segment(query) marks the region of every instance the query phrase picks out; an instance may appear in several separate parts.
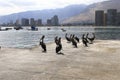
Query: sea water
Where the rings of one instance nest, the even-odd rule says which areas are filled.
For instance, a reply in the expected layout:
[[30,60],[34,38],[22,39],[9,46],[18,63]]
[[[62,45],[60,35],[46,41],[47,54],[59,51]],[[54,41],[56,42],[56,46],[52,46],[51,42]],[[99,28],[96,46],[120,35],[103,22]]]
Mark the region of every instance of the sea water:
[[[92,27],[87,26],[87,27],[76,26],[66,27],[62,27],[54,26],[56,27],[51,26],[53,27],[38,27],[38,31],[31,31],[27,29],[31,27],[24,27],[24,29],[22,30],[15,30],[11,29],[13,30],[4,31],[0,31],[0,46],[5,47],[21,48],[31,48],[36,46],[39,45],[39,42],[42,35],[45,35],[45,43],[54,42],[54,38],[55,36],[62,37],[63,39],[65,38],[65,34],[68,33],[68,37],[70,34],[74,34],[80,38],[81,38],[82,34],[90,33],[89,36],[90,37],[92,37],[92,33],[95,33],[96,37],[96,39],[107,39],[120,40],[120,27],[111,27],[113,28],[109,27],[105,28],[101,27],[100,28]],[[66,31],[63,31],[64,30]]]

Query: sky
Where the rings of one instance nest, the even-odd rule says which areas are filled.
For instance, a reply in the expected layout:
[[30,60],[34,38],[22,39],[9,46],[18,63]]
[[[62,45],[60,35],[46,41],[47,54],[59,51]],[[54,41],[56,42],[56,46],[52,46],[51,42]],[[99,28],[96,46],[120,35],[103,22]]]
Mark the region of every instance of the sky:
[[4,15],[8,15],[9,14],[21,12],[35,10],[51,9],[62,8],[69,5],[80,4],[84,4],[88,5],[93,3],[105,1],[106,0],[0,0],[0,16]]

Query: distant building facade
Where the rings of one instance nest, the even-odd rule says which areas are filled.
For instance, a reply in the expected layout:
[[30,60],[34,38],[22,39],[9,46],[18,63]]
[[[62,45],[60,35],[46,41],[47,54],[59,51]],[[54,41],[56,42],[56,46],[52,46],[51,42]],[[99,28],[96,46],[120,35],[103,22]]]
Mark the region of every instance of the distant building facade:
[[58,26],[59,24],[59,20],[57,15],[53,16],[51,20],[52,26]]
[[21,25],[20,24],[20,20],[18,18],[15,22],[15,26]]
[[29,26],[29,19],[25,18],[22,18],[21,21],[21,25],[24,26]]
[[47,26],[52,26],[52,24],[51,19],[47,19]]
[[42,26],[42,19],[38,19],[37,21],[37,25],[40,26]]
[[120,24],[120,11],[118,14],[117,12],[116,24],[116,26],[119,26]]
[[116,24],[117,11],[116,9],[108,9],[107,12],[107,25],[111,26],[115,26]]
[[10,22],[9,24],[8,22],[9,26],[14,26],[14,24],[13,20],[10,20]]
[[104,13],[104,26],[107,26],[107,13]]
[[105,12],[104,14],[104,11],[100,10],[95,11],[95,25],[98,26],[120,26],[120,12],[117,12],[117,9],[108,9],[106,14]]
[[105,22],[105,18],[103,17],[105,17],[104,12],[103,10],[99,10],[95,12],[95,25],[98,26],[104,26]]
[[57,15],[54,15],[51,19],[47,19],[47,24],[45,25],[50,26],[59,26],[59,19]]
[[35,22],[34,18],[30,18],[30,26],[36,25],[35,24]]

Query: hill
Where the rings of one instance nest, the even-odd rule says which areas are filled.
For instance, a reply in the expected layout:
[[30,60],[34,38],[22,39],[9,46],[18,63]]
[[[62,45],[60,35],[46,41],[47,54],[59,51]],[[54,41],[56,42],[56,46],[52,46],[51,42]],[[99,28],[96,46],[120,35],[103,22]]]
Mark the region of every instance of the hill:
[[104,10],[106,13],[107,9],[117,9],[120,13],[120,1],[118,0],[108,0],[110,1],[105,1],[97,3],[92,4],[88,6],[85,10],[78,15],[71,17],[63,21],[62,23],[74,23],[87,22],[95,22],[95,11],[98,10]]
[[43,23],[47,21],[46,20],[54,16],[54,15],[58,15],[60,22],[64,20],[65,19],[69,18],[69,17],[77,15],[81,13],[86,7],[86,5],[81,4],[79,5],[71,5],[63,8],[53,9],[40,10],[34,11],[29,11],[17,13],[12,14],[3,16],[0,17],[0,23],[3,23],[10,22],[10,20],[11,20],[15,21],[16,19],[27,18],[33,18],[38,19],[38,18],[42,19]]

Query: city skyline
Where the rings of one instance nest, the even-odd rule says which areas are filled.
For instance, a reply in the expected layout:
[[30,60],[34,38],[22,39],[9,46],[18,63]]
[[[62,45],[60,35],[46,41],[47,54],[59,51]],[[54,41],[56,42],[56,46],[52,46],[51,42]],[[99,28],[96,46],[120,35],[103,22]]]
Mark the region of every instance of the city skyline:
[[17,25],[26,26],[47,26],[45,25],[50,26],[59,26],[60,24],[59,25],[59,20],[58,15],[54,15],[54,16],[46,20],[46,23],[44,23],[43,24],[42,19],[38,18],[39,19],[31,18],[26,18],[16,19],[15,21],[11,20],[7,23],[3,23],[0,25],[5,26],[19,26]]
[[4,15],[8,15],[9,14],[21,12],[28,11],[36,10],[51,9],[62,8],[69,5],[79,4],[83,4],[87,5],[98,2],[106,1],[108,0],[84,0],[86,1],[80,0],[82,1],[78,0],[68,0],[70,1],[66,0],[67,1],[63,0],[58,0],[60,1],[54,0],[43,0],[45,1],[39,0],[28,0],[30,1],[26,0],[28,1],[24,0],[18,0],[20,1],[12,0],[3,0],[5,1],[1,0],[0,1],[0,13],[1,11],[0,16]]

